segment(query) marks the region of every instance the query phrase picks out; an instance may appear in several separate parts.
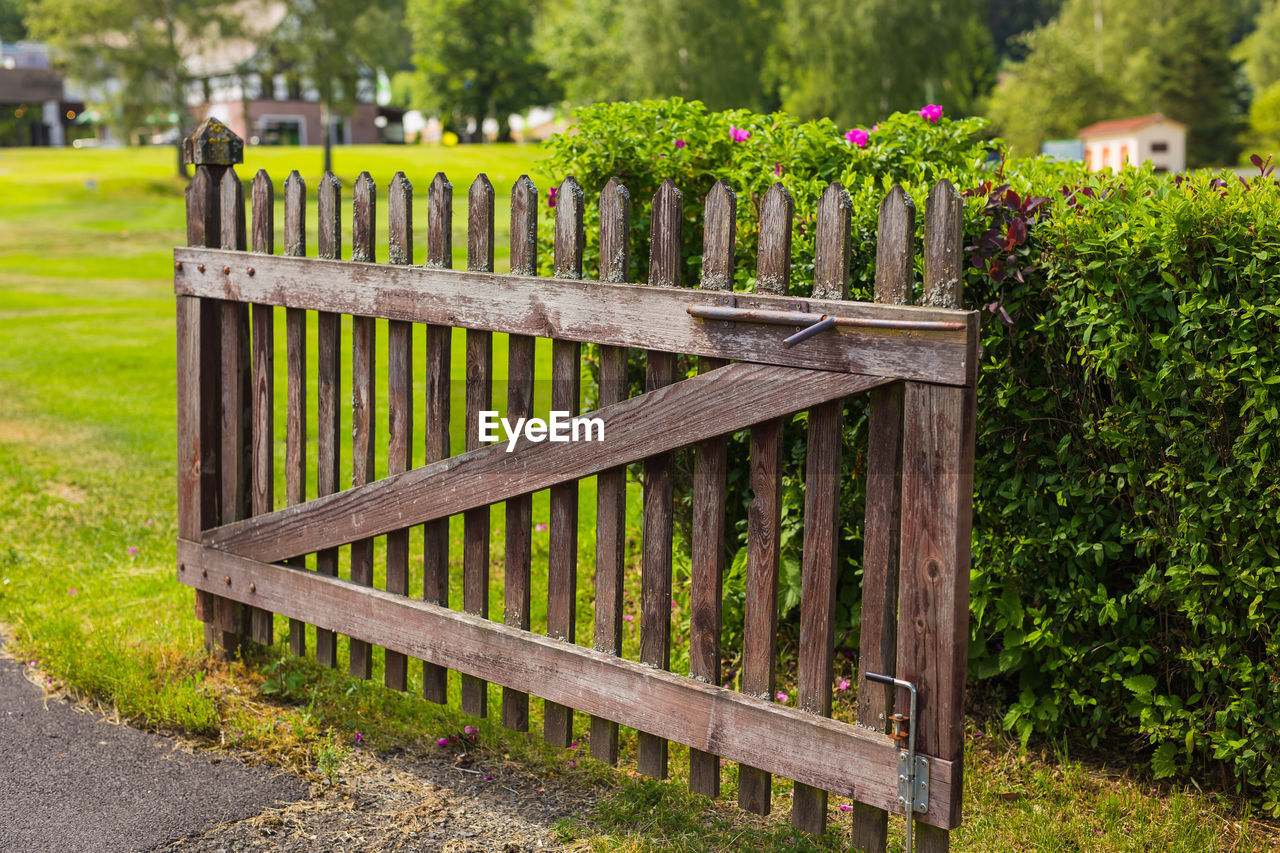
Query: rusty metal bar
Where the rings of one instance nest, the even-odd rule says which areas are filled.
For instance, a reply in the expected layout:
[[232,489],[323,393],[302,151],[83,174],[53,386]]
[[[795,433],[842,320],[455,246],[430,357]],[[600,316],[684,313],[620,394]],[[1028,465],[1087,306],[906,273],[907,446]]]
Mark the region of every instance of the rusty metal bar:
[[807,312],[713,306],[689,305],[686,309],[688,314],[698,319],[809,327],[825,320],[831,320],[833,325],[861,328],[873,328],[912,331],[962,331],[967,327],[963,322],[943,321],[919,321],[842,317],[826,317]]

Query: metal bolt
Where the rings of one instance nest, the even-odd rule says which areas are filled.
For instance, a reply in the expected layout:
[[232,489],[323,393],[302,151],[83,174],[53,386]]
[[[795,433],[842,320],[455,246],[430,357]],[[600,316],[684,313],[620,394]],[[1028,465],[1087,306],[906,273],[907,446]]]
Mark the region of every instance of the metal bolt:
[[175,262],[175,270],[181,271],[182,267],[182,263],[180,262]]
[[201,570],[201,574],[202,578],[207,578],[207,569],[202,568]]
[[249,587],[251,593],[256,593],[256,585],[255,583],[251,583]]
[[228,266],[224,266],[222,271],[224,275],[229,275],[230,273],[230,267]]
[[247,274],[251,277],[255,275],[255,270],[252,266],[247,269]]
[[205,271],[205,265],[201,263],[202,264],[198,264],[198,271],[202,273]]
[[228,586],[231,585],[231,579],[229,575],[225,577],[225,582]]
[[178,566],[179,571],[185,572],[185,564],[184,562],[180,562],[179,561]]

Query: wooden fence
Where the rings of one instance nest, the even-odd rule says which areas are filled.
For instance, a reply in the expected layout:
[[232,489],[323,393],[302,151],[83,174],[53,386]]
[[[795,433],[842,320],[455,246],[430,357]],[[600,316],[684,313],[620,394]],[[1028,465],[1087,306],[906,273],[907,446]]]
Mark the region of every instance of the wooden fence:
[[[619,724],[637,729],[639,771],[665,777],[668,740],[690,746],[690,787],[718,796],[722,759],[739,762],[738,804],[759,815],[770,812],[771,773],[795,780],[792,822],[809,833],[826,830],[828,791],[854,799],[853,846],[884,851],[888,815],[917,797],[918,849],[944,851],[960,817],[978,315],[959,309],[962,265],[961,201],[945,181],[933,188],[926,212],[923,307],[913,307],[915,209],[896,187],[880,205],[875,304],[849,302],[850,201],[838,184],[829,186],[818,209],[813,298],[788,297],[792,204],[781,184],[761,199],[757,292],[732,293],[736,199],[723,181],[707,197],[701,286],[680,287],[680,191],[668,180],[654,197],[649,283],[628,285],[629,195],[615,178],[601,195],[601,282],[583,280],[583,193],[571,177],[560,186],[555,211],[554,278],[536,278],[538,188],[522,176],[511,194],[511,274],[494,273],[494,189],[482,175],[469,188],[467,271],[451,270],[452,187],[441,173],[427,189],[427,264],[414,265],[412,188],[401,173],[389,185],[387,263],[377,263],[374,182],[363,172],[351,188],[351,260],[341,260],[341,185],[330,173],[319,183],[316,257],[307,257],[306,188],[296,171],[283,182],[284,254],[274,254],[274,185],[264,171],[253,177],[250,222],[234,164],[242,161],[241,141],[213,120],[187,139],[187,157],[197,168],[187,196],[188,248],[176,248],[179,472],[178,578],[193,587],[209,644],[272,643],[274,614],[289,618],[290,650],[305,655],[308,624],[315,626],[315,659],[337,665],[337,634],[349,636],[351,674],[371,677],[374,646],[385,648],[385,683],[405,690],[410,658],[422,660],[424,697],[445,702],[447,670],[459,672],[463,709],[485,716],[488,681],[501,684],[503,725],[527,731],[530,693],[545,700],[545,739],[567,747],[576,711],[589,714],[591,755],[616,764]],[[830,720],[843,399],[871,395],[857,725]],[[507,417],[531,413],[536,337],[552,339],[552,409],[578,412],[581,343],[598,345],[603,442],[484,444],[478,438],[479,411],[492,409],[492,332],[509,334]],[[783,422],[806,409],[808,434],[797,708],[775,703]],[[721,686],[720,641],[728,435],[750,430],[750,503],[741,692]],[[689,676],[670,672],[674,452],[681,447],[694,454]],[[626,464],[644,469],[639,660],[622,658]],[[593,635],[589,648],[576,639],[578,479],[597,476]],[[285,508],[273,507],[274,310],[286,312]],[[466,329],[466,447],[450,446],[450,339],[454,327]],[[387,477],[375,480],[377,319],[387,319]],[[489,620],[490,506],[505,508],[503,623]],[[351,487],[343,489],[340,345],[342,315],[351,315]],[[889,734],[893,710],[906,711],[907,690],[866,681],[866,673],[891,673],[918,688],[919,710],[909,723],[921,761],[905,763],[906,739]],[[531,543],[532,492],[551,491],[546,565],[534,565]],[[462,601],[450,601],[448,517],[463,515]],[[547,637],[530,631],[530,577],[547,571]],[[627,398],[627,349],[645,351],[647,393]],[[374,537],[386,537],[385,589],[374,589]],[[307,442],[308,376],[316,376],[316,442]],[[699,356],[700,374],[676,382],[676,353]],[[410,565],[409,528],[423,526],[422,572]],[[927,766],[927,784],[900,800],[900,779]],[[413,449],[413,418],[425,414],[425,455]],[[426,401],[413,401],[413,373],[425,369]],[[414,324],[425,324],[425,357],[413,353]],[[318,460],[314,495],[307,495],[307,456]],[[349,579],[337,577],[343,546],[350,546]],[[309,312],[314,312],[316,354],[308,358]],[[823,318],[806,341],[783,342]]]

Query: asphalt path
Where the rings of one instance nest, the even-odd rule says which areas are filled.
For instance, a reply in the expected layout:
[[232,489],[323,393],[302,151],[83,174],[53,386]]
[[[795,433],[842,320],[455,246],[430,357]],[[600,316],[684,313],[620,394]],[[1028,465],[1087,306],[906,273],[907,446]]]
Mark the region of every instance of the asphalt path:
[[113,723],[53,698],[46,700],[41,689],[26,679],[22,662],[0,659],[0,852],[33,853],[149,850],[204,831],[218,823],[245,819],[274,804],[298,800],[305,796],[304,785],[294,777],[211,754],[193,754],[183,751],[175,740]]

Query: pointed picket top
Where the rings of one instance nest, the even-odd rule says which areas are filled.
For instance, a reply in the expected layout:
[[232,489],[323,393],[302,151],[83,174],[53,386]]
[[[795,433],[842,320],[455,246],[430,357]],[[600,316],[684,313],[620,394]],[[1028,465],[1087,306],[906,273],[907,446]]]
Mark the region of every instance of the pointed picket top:
[[736,236],[736,213],[737,197],[727,182],[722,179],[717,181],[706,197],[704,212],[704,246],[700,288],[706,290],[732,291],[734,280],[734,259]]
[[317,241],[318,257],[328,259],[339,259],[341,255],[341,183],[331,171],[326,171],[322,177],[318,191],[318,237]]
[[964,260],[963,245],[963,201],[951,182],[943,178],[934,186],[927,200],[924,243],[925,272],[923,304],[930,307],[961,308],[962,302]]
[[475,178],[470,187],[468,197],[468,271],[492,271],[494,264],[494,189],[486,174],[482,173]]
[[529,276],[535,276],[537,272],[537,248],[538,191],[536,186],[527,175],[522,174],[515,183],[511,192],[510,259],[510,269],[513,274]]
[[631,197],[629,191],[619,178],[615,176],[610,178],[600,195],[600,281],[622,283],[628,281],[630,270],[630,243]]
[[832,182],[826,189],[819,201],[816,217],[814,282],[813,297],[821,299],[848,300],[850,268],[852,203],[849,195],[838,182]]
[[680,271],[681,261],[682,193],[669,177],[664,180],[654,196],[652,205],[649,285],[679,286],[681,281]]
[[362,171],[355,180],[352,189],[352,210],[353,220],[351,261],[375,262],[376,194],[376,185],[368,171]]
[[306,201],[306,183],[296,169],[289,174],[284,183],[285,211],[284,230],[285,254],[292,256],[306,256],[306,230],[305,223]]
[[898,304],[910,304],[914,288],[915,204],[901,187],[895,184],[882,202],[879,209],[875,279],[875,301],[879,303]]
[[220,233],[220,249],[244,250],[246,246],[246,235],[243,187],[234,168],[229,166],[222,174],[219,191],[220,195],[221,222]]
[[765,195],[760,207],[756,292],[784,295],[788,293],[789,285],[792,240],[793,200],[781,182],[775,182]]
[[444,172],[437,172],[428,188],[428,266],[440,268],[452,268],[452,212],[453,186]]
[[210,117],[203,122],[183,141],[183,155],[184,163],[197,166],[228,166],[243,163],[243,140],[239,137],[224,123],[218,119]]
[[265,169],[259,169],[253,180],[251,188],[252,229],[251,236],[251,247],[254,252],[272,254],[274,250],[274,185]]
[[413,187],[402,171],[397,171],[393,177],[388,189],[388,261],[393,264],[413,264]]
[[576,179],[571,175],[563,180],[556,195],[554,249],[554,275],[559,278],[582,279],[582,261],[584,242],[583,217],[584,193]]

